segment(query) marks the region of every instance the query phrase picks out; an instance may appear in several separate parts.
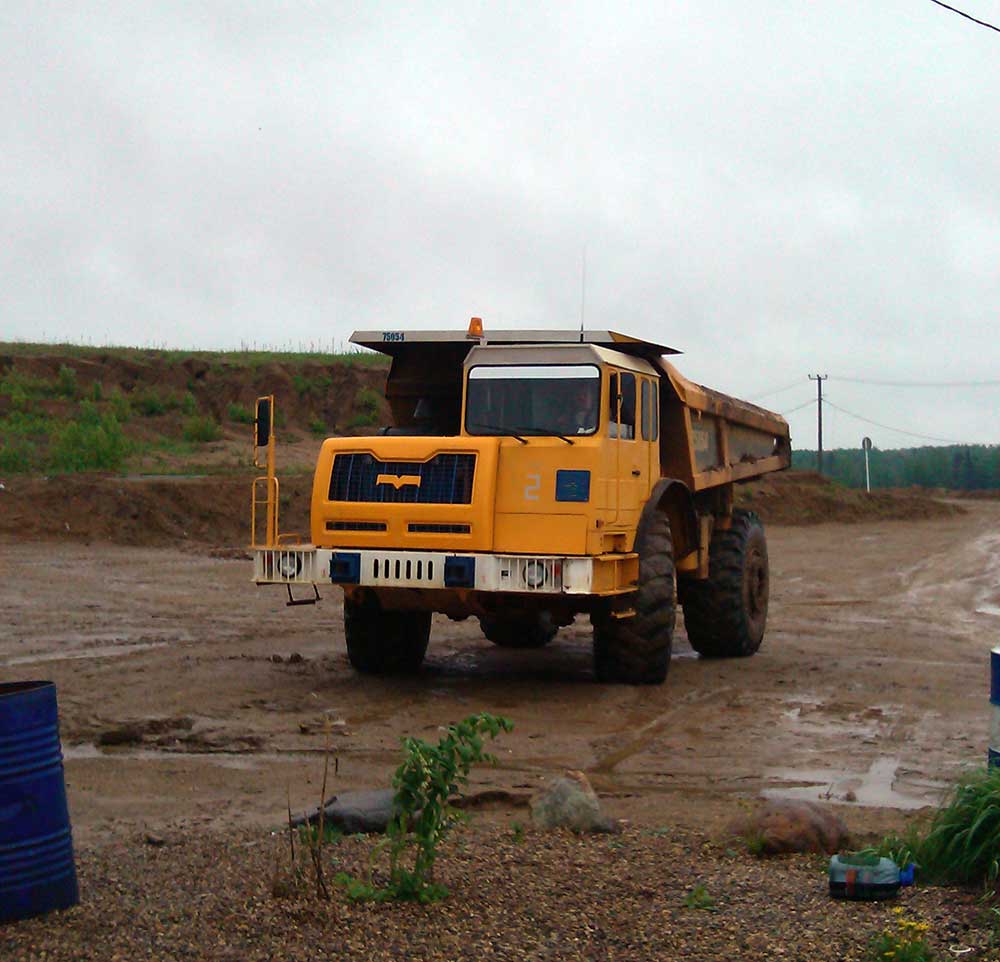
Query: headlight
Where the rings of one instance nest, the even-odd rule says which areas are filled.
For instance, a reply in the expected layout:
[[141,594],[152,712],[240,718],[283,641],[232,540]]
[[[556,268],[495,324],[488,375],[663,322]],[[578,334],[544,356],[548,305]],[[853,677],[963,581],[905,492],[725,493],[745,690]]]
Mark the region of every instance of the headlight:
[[536,589],[543,586],[547,579],[546,565],[542,561],[532,560],[525,563],[522,576],[525,584],[528,588]]

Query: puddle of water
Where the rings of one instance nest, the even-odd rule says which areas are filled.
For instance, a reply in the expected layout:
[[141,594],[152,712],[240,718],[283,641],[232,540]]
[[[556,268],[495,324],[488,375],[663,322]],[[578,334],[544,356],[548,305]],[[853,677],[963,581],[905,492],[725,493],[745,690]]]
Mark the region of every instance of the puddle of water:
[[171,762],[192,760],[216,765],[223,768],[242,770],[254,770],[265,764],[280,762],[290,763],[299,760],[304,753],[300,752],[280,753],[197,752],[167,751],[146,748],[140,749],[103,751],[89,742],[74,745],[64,746],[62,752],[64,760],[69,761],[101,759],[119,761],[126,759],[141,762]]
[[911,810],[938,805],[947,788],[944,784],[899,771],[899,759],[895,757],[880,757],[873,761],[867,772],[860,774],[834,769],[775,769],[765,773],[766,778],[792,784],[764,789],[762,796],[769,798],[844,802],[870,807]]
[[118,657],[130,654],[136,651],[165,647],[167,642],[139,642],[123,644],[112,644],[88,648],[84,650],[75,649],[59,652],[51,652],[20,656],[10,658],[3,662],[4,666],[11,666],[43,662],[69,660],[79,660],[108,657]]

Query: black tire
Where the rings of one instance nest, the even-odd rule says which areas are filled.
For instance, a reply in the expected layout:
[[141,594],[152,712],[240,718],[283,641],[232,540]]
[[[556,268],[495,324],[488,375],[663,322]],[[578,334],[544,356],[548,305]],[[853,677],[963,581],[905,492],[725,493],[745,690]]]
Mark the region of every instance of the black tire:
[[430,612],[384,611],[373,597],[358,602],[344,598],[344,627],[349,660],[353,668],[361,673],[381,675],[410,674],[417,672],[422,664],[429,641],[431,618]]
[[684,580],[681,597],[685,626],[690,644],[702,657],[745,657],[753,655],[760,647],[766,626],[769,586],[767,546],[763,526],[754,512],[737,510],[733,512],[731,528],[714,532],[710,547],[708,580]]
[[488,640],[501,647],[527,649],[545,647],[557,634],[558,628],[548,611],[513,617],[495,615],[479,617],[479,621],[484,635]]
[[669,668],[676,615],[673,550],[669,518],[663,512],[651,507],[642,516],[636,538],[636,549],[639,556],[639,577],[637,591],[630,601],[636,613],[633,617],[618,619],[612,617],[611,608],[602,608],[592,615],[594,630],[594,668],[598,681],[632,684],[661,684],[665,679]]

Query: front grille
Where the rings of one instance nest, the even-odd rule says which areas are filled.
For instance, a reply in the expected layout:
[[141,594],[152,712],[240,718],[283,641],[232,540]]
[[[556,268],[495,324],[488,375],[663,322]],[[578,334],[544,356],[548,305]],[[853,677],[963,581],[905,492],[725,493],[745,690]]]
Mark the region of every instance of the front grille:
[[382,461],[367,453],[335,455],[328,500],[343,502],[471,504],[476,455],[472,454],[440,454],[425,462],[402,462]]
[[421,523],[408,523],[408,531],[411,533],[443,533],[466,534],[470,533],[471,529],[470,525],[466,524]]
[[327,530],[334,531],[375,531],[382,532],[387,530],[387,526],[385,522],[362,521],[327,521],[326,526]]

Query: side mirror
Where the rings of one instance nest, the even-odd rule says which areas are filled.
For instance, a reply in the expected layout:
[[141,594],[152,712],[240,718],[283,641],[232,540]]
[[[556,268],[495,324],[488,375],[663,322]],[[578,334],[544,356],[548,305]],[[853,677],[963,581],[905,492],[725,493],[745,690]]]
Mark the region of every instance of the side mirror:
[[272,403],[270,398],[261,398],[257,400],[256,409],[255,436],[255,443],[257,447],[264,447],[269,443],[271,434]]

